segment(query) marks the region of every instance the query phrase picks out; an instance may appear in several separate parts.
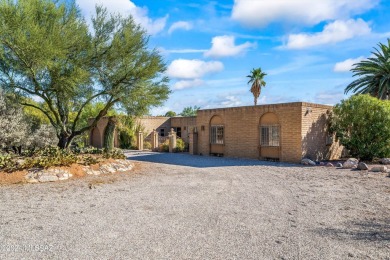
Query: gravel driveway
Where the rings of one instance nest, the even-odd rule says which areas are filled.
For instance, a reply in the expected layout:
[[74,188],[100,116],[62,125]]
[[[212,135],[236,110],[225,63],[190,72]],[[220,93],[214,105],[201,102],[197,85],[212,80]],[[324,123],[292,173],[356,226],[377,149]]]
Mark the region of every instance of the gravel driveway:
[[128,152],[129,159],[137,162],[135,173],[85,178],[58,183],[4,186],[0,187],[0,259],[186,259],[390,259],[390,179],[383,174],[377,174],[321,167],[302,167],[298,165],[211,157],[193,156],[186,154],[163,154],[140,152]]

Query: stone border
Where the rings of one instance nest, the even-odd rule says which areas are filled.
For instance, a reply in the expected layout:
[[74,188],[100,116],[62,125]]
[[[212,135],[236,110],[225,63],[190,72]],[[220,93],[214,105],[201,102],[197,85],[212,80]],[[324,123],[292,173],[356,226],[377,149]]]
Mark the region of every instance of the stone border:
[[[25,178],[28,183],[34,183],[53,182],[66,180],[73,177],[73,176],[69,171],[61,169],[46,169],[34,168],[29,170]],[[131,171],[135,164],[127,160],[116,160],[113,162],[99,165],[98,169],[94,170],[92,166],[83,166],[84,172],[88,175],[94,175],[96,176],[102,174],[107,174],[119,172],[124,172]]]

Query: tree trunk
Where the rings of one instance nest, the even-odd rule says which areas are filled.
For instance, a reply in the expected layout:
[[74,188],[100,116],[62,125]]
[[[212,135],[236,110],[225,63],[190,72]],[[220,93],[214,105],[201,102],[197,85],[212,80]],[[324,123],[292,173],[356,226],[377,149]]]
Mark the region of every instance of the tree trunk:
[[59,137],[58,147],[62,149],[64,149],[68,147],[69,145],[69,136],[67,134],[61,133]]

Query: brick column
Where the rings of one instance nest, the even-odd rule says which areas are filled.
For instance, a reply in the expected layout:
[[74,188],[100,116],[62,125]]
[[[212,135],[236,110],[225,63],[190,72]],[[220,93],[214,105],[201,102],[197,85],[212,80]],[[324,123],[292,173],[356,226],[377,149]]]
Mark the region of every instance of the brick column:
[[169,133],[169,152],[171,153],[175,151],[176,145],[176,133],[175,133],[173,128],[171,128],[171,131]]
[[152,145],[152,151],[157,151],[159,146],[158,135],[158,133],[154,128],[153,131],[151,135]]
[[198,143],[198,133],[192,132],[189,135],[189,154],[191,154],[193,155],[198,153],[197,149]]
[[144,140],[143,136],[143,132],[141,131],[138,132],[137,140],[137,144],[138,150],[141,150],[142,152],[143,148],[143,140]]

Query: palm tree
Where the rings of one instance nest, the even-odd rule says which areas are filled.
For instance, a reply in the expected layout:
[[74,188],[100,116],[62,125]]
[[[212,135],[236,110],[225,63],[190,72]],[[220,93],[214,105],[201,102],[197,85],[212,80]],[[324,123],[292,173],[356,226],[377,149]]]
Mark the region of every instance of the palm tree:
[[361,77],[355,80],[346,87],[345,93],[351,92],[359,94],[369,94],[380,99],[387,99],[390,92],[390,39],[388,39],[388,44],[387,45],[380,43],[378,45],[379,49],[374,47],[375,51],[376,52],[372,52],[373,56],[367,59],[355,64],[351,71],[354,72],[353,76]]
[[248,82],[248,84],[252,83],[251,89],[250,90],[252,93],[254,97],[254,101],[255,107],[257,104],[257,100],[260,95],[261,91],[261,87],[265,87],[266,85],[266,83],[263,78],[267,75],[266,73],[262,72],[261,68],[257,68],[259,69],[252,69],[251,74],[246,77],[250,78],[250,80]]

